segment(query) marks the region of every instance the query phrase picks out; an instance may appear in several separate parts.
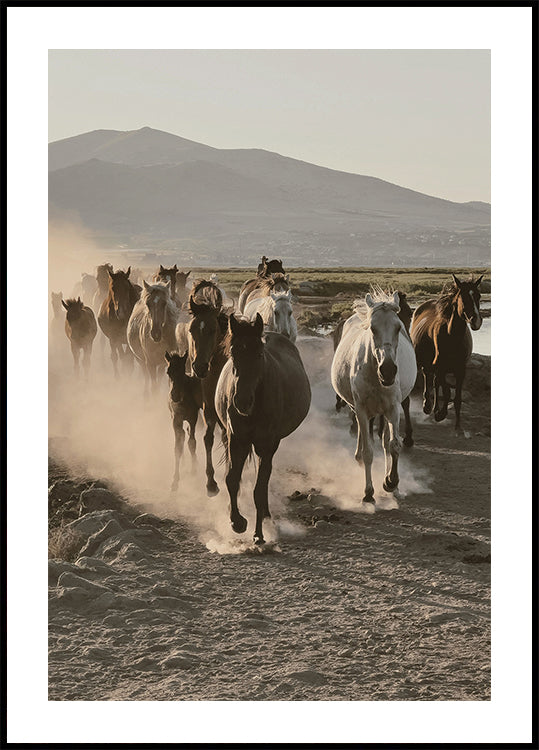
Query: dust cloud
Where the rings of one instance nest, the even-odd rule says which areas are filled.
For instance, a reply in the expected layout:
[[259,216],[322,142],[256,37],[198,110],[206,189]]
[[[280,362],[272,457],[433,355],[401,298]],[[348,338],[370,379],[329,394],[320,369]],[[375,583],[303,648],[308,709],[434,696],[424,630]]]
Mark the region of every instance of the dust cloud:
[[[252,497],[256,466],[254,461],[245,465],[239,497],[240,511],[249,520],[245,535],[237,536],[230,527],[220,430],[216,429],[213,457],[220,492],[214,499],[206,496],[204,428],[201,414],[197,427],[197,460],[193,467],[187,447],[180,468],[180,486],[175,497],[170,492],[174,463],[174,437],[168,403],[169,380],[164,374],[158,392],[146,398],[143,393],[143,375],[139,366],[114,379],[108,341],[102,346],[95,339],[89,379],[75,377],[69,343],[64,333],[55,338],[49,336],[49,419],[50,455],[66,463],[74,474],[105,480],[126,498],[159,516],[184,520],[193,526],[200,540],[210,550],[225,554],[262,552],[251,543],[256,511]],[[274,460],[274,467],[270,482],[270,509],[273,519],[265,521],[264,529],[267,542],[262,553],[279,552],[279,541],[304,535],[307,528],[290,517],[290,496],[294,491],[319,493],[329,498],[334,506],[344,510],[372,513],[375,508],[363,503],[364,472],[354,459],[355,437],[349,434],[349,415],[344,411],[335,413],[335,397],[329,377],[333,348],[329,339],[299,337],[298,344],[312,387],[312,403],[309,415],[296,432],[282,441]],[[108,260],[91,243],[78,235],[75,229],[64,227],[51,231],[51,267],[49,283],[54,291],[69,289],[80,278],[81,268],[91,273],[97,264]],[[375,450],[373,477],[378,510],[398,508],[397,499],[382,490],[384,466],[382,449],[378,444]],[[428,492],[428,477],[419,475],[409,464],[403,451],[400,463],[400,498],[412,491]]]

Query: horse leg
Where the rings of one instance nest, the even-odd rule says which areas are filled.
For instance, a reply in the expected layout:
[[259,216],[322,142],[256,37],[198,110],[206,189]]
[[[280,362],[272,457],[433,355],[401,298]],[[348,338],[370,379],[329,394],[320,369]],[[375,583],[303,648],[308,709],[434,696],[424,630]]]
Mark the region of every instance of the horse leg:
[[91,360],[92,344],[85,346],[83,350],[83,366],[85,373],[85,378],[88,379],[90,370]]
[[250,443],[241,441],[231,433],[228,447],[229,463],[229,467],[226,478],[226,483],[230,499],[230,518],[233,530],[237,533],[243,533],[247,527],[247,521],[239,512],[237,501],[237,496],[242,472],[245,461],[249,453]]
[[264,518],[270,518],[268,499],[268,484],[272,469],[272,458],[278,446],[278,442],[275,449],[265,453],[260,457],[256,482],[254,490],[254,499],[256,510],[256,519],[254,539],[255,544],[260,545],[265,544],[262,528]]
[[188,421],[188,445],[191,456],[191,471],[193,471],[196,465],[196,427],[198,416],[198,414],[195,414],[194,418],[190,418]]
[[382,440],[383,436],[385,424],[384,416],[380,415],[379,419],[378,430],[378,437]]
[[423,403],[423,411],[426,415],[431,413],[433,404],[432,399],[432,394],[434,375],[432,371],[428,371],[424,369],[423,372],[424,380]]
[[119,378],[118,364],[118,356],[117,345],[111,338],[110,342],[111,352],[111,357],[113,368],[115,378]]
[[175,440],[175,463],[174,474],[171,489],[171,493],[175,493],[177,490],[179,482],[179,466],[181,458],[183,454],[185,437],[183,426],[183,416],[179,415],[174,415],[173,420],[173,425]]
[[[435,391],[434,419],[437,423],[446,419],[450,393],[450,389],[446,381],[445,372],[437,372],[434,379]],[[440,396],[439,391],[441,387],[443,403],[440,404]]]
[[76,377],[78,377],[80,372],[79,365],[79,359],[80,353],[78,344],[75,344],[75,342],[71,341],[71,349],[74,361],[74,372]]
[[461,427],[460,419],[462,398],[462,391],[464,376],[464,369],[455,373],[456,383],[454,405],[456,417],[455,430],[459,435],[469,436]]
[[398,461],[401,448],[401,441],[399,433],[399,424],[400,418],[399,407],[395,406],[387,417],[386,424],[383,437],[384,441],[384,446],[386,473],[383,484],[384,491],[393,492],[398,486],[399,481],[398,470]]
[[412,425],[410,415],[410,398],[411,397],[407,396],[402,403],[402,407],[404,412],[405,420],[405,436],[403,441],[404,447],[412,447],[414,444],[412,433]]
[[369,429],[369,419],[363,414],[356,409],[358,431],[357,446],[355,456],[357,462],[363,461],[365,472],[365,495],[362,502],[367,502],[374,503],[374,490],[372,480],[373,442]]
[[219,488],[214,477],[214,469],[212,461],[212,452],[214,441],[214,433],[216,422],[216,417],[204,410],[204,418],[206,425],[206,431],[204,437],[204,441],[206,453],[206,471],[207,481],[206,486],[207,494],[209,497],[217,495],[219,492]]

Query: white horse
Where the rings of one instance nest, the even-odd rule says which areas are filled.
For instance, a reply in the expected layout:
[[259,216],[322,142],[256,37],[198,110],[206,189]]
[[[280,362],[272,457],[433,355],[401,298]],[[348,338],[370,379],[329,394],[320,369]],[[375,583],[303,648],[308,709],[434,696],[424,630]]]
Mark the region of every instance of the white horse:
[[358,436],[355,457],[358,462],[363,458],[366,482],[364,502],[374,502],[374,492],[371,473],[373,457],[373,442],[369,428],[369,420],[380,415],[385,417],[383,440],[385,459],[385,476],[383,487],[388,493],[398,488],[398,459],[401,447],[399,428],[401,403],[411,392],[417,378],[417,366],[413,346],[404,326],[398,315],[400,309],[398,291],[391,297],[383,293],[365,296],[366,309],[360,309],[346,321],[340,342],[335,352],[331,370],[331,379],[334,390],[354,410],[358,426]]
[[151,381],[154,394],[158,385],[157,375],[165,369],[165,352],[176,350],[175,330],[177,325],[179,310],[170,295],[170,282],[150,284],[143,280],[143,288],[140,299],[136,302],[127,325],[127,339],[131,350],[143,368],[145,379],[145,394],[148,387],[148,377]]
[[244,318],[252,322],[256,319],[257,312],[261,315],[266,330],[277,332],[282,334],[289,338],[292,343],[295,343],[297,336],[297,323],[292,311],[291,298],[291,290],[285,291],[274,291],[272,290],[268,296],[257,297],[248,301],[245,306],[243,314]]

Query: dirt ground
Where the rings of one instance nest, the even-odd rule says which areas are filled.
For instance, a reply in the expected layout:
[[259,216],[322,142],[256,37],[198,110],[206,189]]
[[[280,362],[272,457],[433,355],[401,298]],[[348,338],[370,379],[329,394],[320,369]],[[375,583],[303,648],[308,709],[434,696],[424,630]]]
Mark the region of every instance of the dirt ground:
[[163,700],[316,701],[489,701],[490,695],[490,358],[477,359],[470,369],[462,419],[470,439],[454,436],[452,406],[446,421],[438,424],[421,413],[420,393],[412,398],[415,446],[401,453],[399,497],[382,491],[382,448],[377,441],[374,475],[376,508],[362,505],[364,473],[354,460],[355,438],[350,434],[348,413],[336,413],[329,375],[333,346],[328,338],[303,338],[298,343],[312,384],[313,404],[307,420],[279,447],[270,484],[271,521],[265,521],[266,547],[253,547],[253,466],[245,469],[239,506],[250,522],[246,533],[237,537],[229,527],[223,465],[216,470],[221,494],[209,499],[204,492],[202,431],[199,425],[198,468],[183,472],[180,494],[172,499],[167,491],[172,476],[173,440],[164,381],[158,398],[144,403],[138,372],[115,384],[109,359],[95,346],[93,371],[87,384],[74,381],[68,359],[50,361],[50,527],[65,544],[72,536],[75,549],[49,559],[49,699],[55,701]]

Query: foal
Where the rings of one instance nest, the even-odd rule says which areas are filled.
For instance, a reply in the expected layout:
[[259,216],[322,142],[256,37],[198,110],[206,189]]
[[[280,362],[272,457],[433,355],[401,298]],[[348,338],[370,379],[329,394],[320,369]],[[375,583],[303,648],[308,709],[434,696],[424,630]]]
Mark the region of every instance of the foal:
[[181,355],[165,351],[165,358],[168,364],[167,373],[170,380],[169,408],[171,413],[175,438],[175,466],[173,479],[170,492],[176,492],[179,484],[179,464],[183,454],[185,438],[183,423],[187,421],[189,434],[188,445],[194,466],[196,458],[196,443],[195,434],[199,411],[203,405],[201,381],[197,378],[186,374],[185,369],[188,354]]
[[80,351],[82,348],[83,354],[83,365],[86,377],[88,377],[90,366],[91,354],[93,342],[97,332],[97,325],[94,313],[91,309],[83,304],[79,296],[77,299],[62,300],[62,305],[66,310],[65,331],[67,336],[70,341],[74,362],[74,370],[76,375],[79,376],[79,361]]

